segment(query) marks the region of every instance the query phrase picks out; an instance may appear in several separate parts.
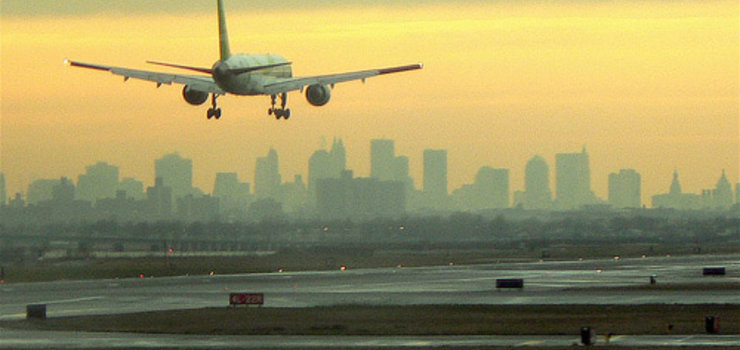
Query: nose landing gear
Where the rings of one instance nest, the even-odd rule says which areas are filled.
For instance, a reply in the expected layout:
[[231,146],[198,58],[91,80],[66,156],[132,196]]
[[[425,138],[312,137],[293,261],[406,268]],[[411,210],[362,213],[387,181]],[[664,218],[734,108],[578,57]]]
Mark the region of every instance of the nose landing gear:
[[282,118],[286,119],[286,120],[290,118],[291,113],[290,109],[286,109],[287,101],[287,93],[284,92],[280,94],[281,108],[276,108],[276,101],[277,95],[271,95],[271,108],[268,109],[268,115],[274,115],[278,120]]
[[214,94],[212,94],[212,100],[211,98],[212,107],[207,110],[207,119],[215,118],[216,119],[220,119],[222,113],[220,108],[217,108],[217,104],[216,102],[217,96],[214,92]]

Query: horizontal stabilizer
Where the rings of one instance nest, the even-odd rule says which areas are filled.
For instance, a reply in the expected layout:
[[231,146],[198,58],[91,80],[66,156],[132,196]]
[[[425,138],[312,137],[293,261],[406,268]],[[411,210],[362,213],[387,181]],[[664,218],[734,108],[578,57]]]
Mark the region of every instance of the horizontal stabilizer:
[[272,64],[267,65],[251,67],[240,68],[234,69],[230,69],[229,72],[233,74],[241,74],[260,70],[278,67],[283,66],[290,65],[293,63],[291,62],[284,62],[280,63]]
[[151,61],[145,61],[150,64],[165,66],[182,69],[190,70],[207,74],[212,74],[212,69],[208,68],[195,67],[166,63]]

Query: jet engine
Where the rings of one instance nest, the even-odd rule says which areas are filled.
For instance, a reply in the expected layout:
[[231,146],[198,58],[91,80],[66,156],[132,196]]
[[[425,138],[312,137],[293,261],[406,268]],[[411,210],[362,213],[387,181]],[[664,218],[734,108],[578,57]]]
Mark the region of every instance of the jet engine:
[[192,89],[187,84],[183,89],[182,94],[184,98],[189,104],[194,105],[200,105],[206,102],[208,98],[209,93]]
[[330,89],[327,85],[316,84],[308,86],[306,90],[306,98],[309,103],[314,106],[322,106],[328,103],[331,96]]

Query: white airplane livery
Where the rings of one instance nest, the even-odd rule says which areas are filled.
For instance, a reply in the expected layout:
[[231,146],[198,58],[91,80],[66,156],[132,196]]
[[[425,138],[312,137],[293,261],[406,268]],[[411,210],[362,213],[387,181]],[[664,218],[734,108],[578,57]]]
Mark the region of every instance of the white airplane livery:
[[[329,102],[331,95],[331,89],[337,83],[355,80],[364,80],[369,77],[418,69],[423,68],[421,63],[378,69],[373,69],[344,73],[302,77],[293,77],[290,61],[276,54],[231,54],[226,25],[225,13],[222,0],[217,0],[220,48],[220,59],[210,68],[204,68],[167,63],[147,61],[147,63],[198,72],[203,75],[188,75],[149,71],[87,63],[69,60],[64,62],[71,66],[107,71],[124,77],[124,82],[131,78],[155,82],[158,87],[164,84],[183,84],[182,96],[190,105],[201,105],[211,98],[211,106],[206,113],[208,119],[221,117],[221,109],[217,107],[216,99],[225,94],[242,95],[266,95],[271,97],[271,106],[268,110],[268,114],[280,118],[290,119],[290,109],[286,109],[288,92],[298,90],[305,93],[307,101],[314,106],[323,106]],[[277,107],[277,98],[281,101]]]

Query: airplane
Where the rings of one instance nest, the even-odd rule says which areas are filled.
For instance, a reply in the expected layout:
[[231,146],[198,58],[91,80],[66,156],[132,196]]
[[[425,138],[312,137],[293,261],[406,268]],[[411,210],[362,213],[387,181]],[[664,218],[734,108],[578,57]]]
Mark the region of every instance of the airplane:
[[[420,69],[424,66],[420,63],[379,69],[371,69],[344,73],[302,77],[293,77],[291,66],[292,62],[277,54],[232,54],[230,50],[223,0],[218,0],[217,4],[219,31],[219,39],[220,59],[213,64],[211,68],[205,68],[151,61],[146,62],[150,64],[198,72],[206,75],[188,75],[149,71],[87,63],[65,59],[65,64],[76,67],[105,71],[124,77],[124,82],[131,78],[155,82],[159,88],[162,84],[184,84],[182,92],[184,100],[191,105],[201,105],[211,98],[211,106],[206,113],[207,119],[221,118],[221,109],[217,107],[217,98],[227,94],[252,96],[257,95],[266,95],[271,97],[271,106],[268,110],[268,115],[274,115],[276,119],[290,119],[290,109],[286,108],[288,92],[300,90],[312,106],[323,106],[329,102],[332,88],[338,83],[362,79],[363,84],[366,78],[382,75]],[[276,101],[279,96],[281,105],[276,106]]]

